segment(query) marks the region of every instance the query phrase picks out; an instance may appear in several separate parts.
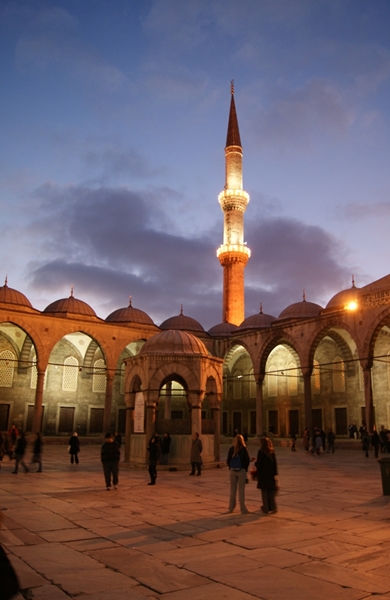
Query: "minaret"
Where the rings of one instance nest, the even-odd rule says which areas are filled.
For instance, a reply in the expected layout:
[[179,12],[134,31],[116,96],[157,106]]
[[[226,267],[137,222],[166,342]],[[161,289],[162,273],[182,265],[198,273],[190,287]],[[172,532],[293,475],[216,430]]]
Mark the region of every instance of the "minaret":
[[217,255],[223,268],[223,322],[228,322],[239,326],[245,318],[244,289],[244,270],[251,253],[249,249],[244,242],[244,215],[250,196],[243,190],[242,175],[242,159],[243,153],[241,145],[239,130],[234,98],[234,82],[231,81],[231,100],[225,154],[225,182],[224,191],[219,194],[218,200],[224,215],[224,227],[223,244],[217,249]]

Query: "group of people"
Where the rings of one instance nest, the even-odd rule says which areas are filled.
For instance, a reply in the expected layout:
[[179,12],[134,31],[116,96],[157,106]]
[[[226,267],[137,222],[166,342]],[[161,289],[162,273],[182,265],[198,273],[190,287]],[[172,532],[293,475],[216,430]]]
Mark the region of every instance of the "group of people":
[[305,428],[302,436],[303,446],[306,453],[308,453],[319,456],[320,454],[325,452],[330,453],[335,453],[335,444],[336,436],[331,427],[326,432],[322,429],[315,427],[311,433],[308,428]]
[[[261,490],[262,503],[260,511],[264,514],[271,514],[277,512],[277,506],[275,497],[279,488],[278,479],[278,471],[276,457],[271,439],[267,437],[262,437],[260,441],[260,446],[255,463],[255,478],[257,481],[257,487]],[[248,480],[247,475],[249,466],[251,461],[248,452],[245,441],[242,435],[237,434],[234,439],[233,444],[228,451],[227,462],[229,468],[230,482],[230,498],[229,502],[228,513],[232,513],[235,510],[237,490],[241,513],[246,514],[249,512],[245,504],[245,486]]]
[[[149,454],[148,461],[148,470],[150,477],[150,481],[147,485],[155,485],[157,477],[157,464],[168,465],[168,457],[170,453],[171,439],[169,432],[165,432],[162,440],[157,433],[152,436],[148,443],[147,450]],[[203,445],[198,433],[196,431],[192,437],[191,450],[190,454],[191,470],[190,475],[200,476],[202,471],[202,457]]]
[[21,430],[19,430],[13,425],[8,433],[7,431],[4,435],[0,432],[0,467],[2,461],[5,456],[8,456],[9,460],[15,460],[14,470],[11,472],[14,474],[18,474],[20,464],[23,468],[25,473],[29,472],[33,465],[37,463],[37,472],[42,472],[42,454],[43,440],[41,434],[37,432],[33,443],[32,456],[31,461],[29,466],[26,464],[25,459],[28,443],[25,433]]

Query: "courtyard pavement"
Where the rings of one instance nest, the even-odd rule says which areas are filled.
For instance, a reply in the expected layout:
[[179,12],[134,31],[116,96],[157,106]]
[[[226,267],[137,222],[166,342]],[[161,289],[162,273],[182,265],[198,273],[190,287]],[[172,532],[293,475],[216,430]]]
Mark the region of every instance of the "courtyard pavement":
[[[287,448],[277,448],[280,486],[277,515],[265,516],[260,513],[260,493],[253,481],[246,485],[247,515],[227,514],[229,483],[227,468],[203,470],[201,477],[188,477],[189,471],[159,472],[156,486],[148,486],[147,471],[121,469],[118,490],[106,492],[99,456],[100,446],[82,447],[79,466],[69,465],[66,447],[45,445],[43,473],[12,474],[13,463],[3,460],[0,473],[0,507],[5,510],[0,539],[19,576],[24,598],[43,600],[68,600],[74,598],[89,600],[144,600],[148,598],[166,600],[251,600],[327,600],[390,599],[390,496],[383,496],[379,465],[372,455],[367,459],[361,451],[341,450],[318,457],[307,455],[300,448],[294,453]],[[224,446],[220,455],[226,456],[228,447]],[[256,455],[256,446],[250,447],[251,455]]]

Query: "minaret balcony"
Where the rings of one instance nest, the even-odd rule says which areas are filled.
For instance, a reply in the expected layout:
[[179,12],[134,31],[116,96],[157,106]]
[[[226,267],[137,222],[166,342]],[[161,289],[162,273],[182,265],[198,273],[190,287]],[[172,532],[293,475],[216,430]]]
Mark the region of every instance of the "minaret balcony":
[[218,200],[223,211],[225,212],[231,210],[239,210],[243,212],[245,211],[250,199],[249,194],[243,190],[237,189],[227,189],[220,193],[218,197]]
[[251,251],[246,245],[236,244],[225,244],[220,246],[217,250],[217,257],[221,259],[221,255],[226,254],[230,254],[241,255],[245,256],[246,260],[251,256]]

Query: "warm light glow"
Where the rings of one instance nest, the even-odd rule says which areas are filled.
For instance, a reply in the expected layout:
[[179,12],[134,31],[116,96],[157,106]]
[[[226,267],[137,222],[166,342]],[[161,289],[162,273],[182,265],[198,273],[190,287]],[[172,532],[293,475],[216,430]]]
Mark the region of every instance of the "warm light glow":
[[345,308],[352,311],[356,310],[358,306],[358,304],[356,300],[355,300],[348,303]]

